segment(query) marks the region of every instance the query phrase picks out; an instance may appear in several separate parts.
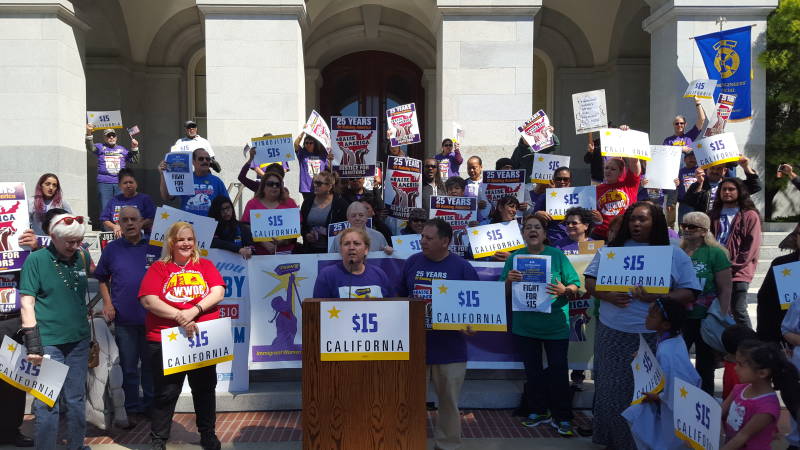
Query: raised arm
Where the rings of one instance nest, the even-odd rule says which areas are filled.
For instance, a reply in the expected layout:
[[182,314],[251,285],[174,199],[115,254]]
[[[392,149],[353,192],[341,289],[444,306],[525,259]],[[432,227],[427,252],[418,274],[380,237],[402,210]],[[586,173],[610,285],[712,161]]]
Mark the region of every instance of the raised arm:
[[704,125],[706,120],[706,114],[699,98],[695,98],[695,106],[697,115],[697,119],[695,125],[697,129],[702,131]]

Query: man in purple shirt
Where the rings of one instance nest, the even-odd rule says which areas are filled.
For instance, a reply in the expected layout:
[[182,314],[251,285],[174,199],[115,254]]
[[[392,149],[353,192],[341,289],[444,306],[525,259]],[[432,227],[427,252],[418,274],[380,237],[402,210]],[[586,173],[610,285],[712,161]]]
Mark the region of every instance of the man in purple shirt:
[[434,157],[437,161],[439,165],[439,170],[445,180],[450,177],[459,175],[460,166],[463,162],[463,158],[460,152],[460,148],[458,144],[454,144],[452,140],[447,138],[442,141],[441,152]]
[[121,194],[115,196],[110,199],[100,216],[100,220],[106,230],[115,232],[115,238],[121,237],[122,231],[119,221],[119,214],[122,208],[126,206],[131,206],[138,208],[143,218],[143,226],[147,231],[151,228],[156,209],[155,205],[150,197],[146,194],[137,192],[138,184],[132,170],[128,168],[120,169],[118,176]]
[[[439,414],[434,433],[435,447],[445,449],[458,448],[461,444],[461,426],[458,405],[458,400],[466,371],[467,349],[464,335],[472,332],[430,330],[430,302],[426,309],[426,342],[428,371],[439,401]],[[402,283],[399,289],[399,296],[406,296],[431,301],[432,280],[437,279],[460,280],[478,280],[477,271],[462,257],[449,252],[449,247],[453,233],[451,226],[442,219],[433,219],[426,222],[421,234],[421,242],[422,252],[414,254],[406,260],[402,273]]]
[[117,144],[117,136],[115,130],[110,128],[103,131],[104,143],[95,144],[93,140],[93,124],[86,124],[86,149],[97,156],[97,174],[99,209],[102,212],[108,202],[112,197],[121,193],[118,184],[119,180],[118,175],[119,171],[124,168],[128,162],[138,162],[139,146],[137,139],[131,138],[131,150]]
[[[139,209],[133,206],[124,206],[119,212],[119,224],[122,230],[122,237],[109,243],[103,251],[94,273],[95,278],[99,280],[99,291],[103,299],[103,314],[107,321],[115,321],[115,338],[119,351],[120,364],[123,372],[123,390],[125,394],[125,407],[129,415],[146,413],[152,402],[153,396],[153,385],[150,360],[147,354],[147,346],[144,327],[146,311],[141,305],[137,295],[142,280],[151,262],[147,257],[148,241],[142,237],[142,227],[143,221]],[[144,394],[141,398],[139,394],[140,385]],[[139,367],[141,362],[141,375]]]
[[662,145],[678,146],[682,147],[684,153],[691,151],[693,142],[697,139],[705,123],[706,117],[704,110],[699,99],[695,98],[695,106],[697,115],[697,119],[693,127],[687,132],[685,131],[686,119],[684,115],[677,115],[673,121],[674,134],[664,139]]

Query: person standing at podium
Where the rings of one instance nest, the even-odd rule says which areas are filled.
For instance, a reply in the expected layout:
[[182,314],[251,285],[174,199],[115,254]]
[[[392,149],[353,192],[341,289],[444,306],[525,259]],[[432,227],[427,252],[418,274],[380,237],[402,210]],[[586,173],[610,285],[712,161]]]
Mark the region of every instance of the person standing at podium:
[[[435,449],[449,450],[461,448],[461,424],[458,406],[458,400],[466,372],[467,350],[465,335],[472,335],[473,331],[458,331],[430,330],[430,302],[426,311],[426,352],[427,376],[433,384],[439,403],[438,418],[434,431]],[[449,247],[453,234],[451,226],[442,219],[431,219],[424,225],[421,235],[422,252],[410,256],[404,264],[399,295],[430,301],[432,280],[437,279],[478,281],[478,275],[474,268],[460,256],[449,252]]]
[[381,268],[373,264],[367,264],[366,260],[370,247],[370,238],[365,229],[357,228],[348,228],[340,233],[340,245],[339,250],[342,260],[321,270],[315,283],[313,297],[318,298],[384,298],[394,296],[395,291],[386,274]]

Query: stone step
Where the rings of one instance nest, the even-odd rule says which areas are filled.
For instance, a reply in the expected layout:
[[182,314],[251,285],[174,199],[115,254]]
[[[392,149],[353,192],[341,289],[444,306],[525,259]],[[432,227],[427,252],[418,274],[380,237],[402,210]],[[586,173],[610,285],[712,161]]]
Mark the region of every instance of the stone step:
[[777,246],[786,236],[794,227],[794,224],[790,224],[791,228],[786,231],[766,231],[762,232],[762,244],[769,246]]

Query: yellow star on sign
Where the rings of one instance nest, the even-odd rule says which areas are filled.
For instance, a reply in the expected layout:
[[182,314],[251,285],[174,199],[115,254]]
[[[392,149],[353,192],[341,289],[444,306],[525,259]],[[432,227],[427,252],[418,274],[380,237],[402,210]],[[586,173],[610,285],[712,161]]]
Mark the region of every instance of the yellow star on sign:
[[288,153],[284,156],[288,159],[292,159],[292,155],[289,153]]
[[612,134],[613,133],[609,130],[607,130],[605,134],[608,136],[611,136]]
[[165,212],[161,214],[162,219],[166,219],[165,220],[169,218],[169,213]]
[[783,268],[782,274],[783,276],[787,276],[791,275],[791,269],[785,268],[784,270]]
[[550,193],[551,197],[555,198],[557,196],[557,192],[555,191],[554,191]]
[[448,290],[448,287],[444,285],[440,285],[439,287],[438,285],[439,293],[442,294],[446,294]]
[[173,331],[172,333],[168,335],[169,341],[175,341],[177,337],[177,333],[176,333]]
[[635,370],[638,371],[640,370],[640,365],[637,363],[635,367]]
[[14,352],[16,350],[16,346],[13,344],[9,344],[7,347],[10,352]]
[[697,148],[699,149],[702,148],[702,144],[697,144]]
[[335,306],[333,308],[327,311],[330,315],[329,318],[340,318],[338,314],[342,311],[341,310],[337,310]]
[[616,256],[614,252],[612,251],[613,252],[608,252],[607,254],[607,258],[610,259],[614,259],[615,255]]
[[472,231],[473,235],[477,235],[475,236],[479,235],[479,231],[476,229],[475,229]]
[[688,392],[682,385],[680,389],[680,394],[682,398],[685,398],[687,396]]
[[260,218],[261,216],[261,214],[260,213],[256,213],[255,216],[256,218]]
[[538,159],[539,162],[544,162],[544,159],[541,155]]

